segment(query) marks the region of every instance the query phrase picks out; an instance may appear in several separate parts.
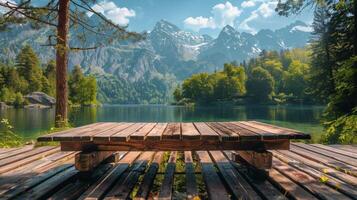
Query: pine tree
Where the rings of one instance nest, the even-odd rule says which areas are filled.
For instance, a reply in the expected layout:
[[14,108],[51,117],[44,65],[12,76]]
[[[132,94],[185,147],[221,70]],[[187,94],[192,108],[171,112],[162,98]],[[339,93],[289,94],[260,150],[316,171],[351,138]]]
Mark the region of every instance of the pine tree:
[[331,18],[329,8],[325,7],[320,7],[315,10],[313,26],[314,30],[313,34],[314,36],[311,47],[312,48],[311,69],[310,79],[311,90],[314,95],[321,101],[326,102],[329,96],[334,93],[335,88],[334,73],[334,62],[332,61],[331,48],[331,39],[329,27],[329,22]]
[[41,91],[42,87],[42,72],[40,67],[40,63],[39,59],[36,54],[33,50],[29,45],[26,45],[26,46],[22,48],[16,59],[16,65],[20,76],[24,77],[27,82],[29,83],[28,92]]

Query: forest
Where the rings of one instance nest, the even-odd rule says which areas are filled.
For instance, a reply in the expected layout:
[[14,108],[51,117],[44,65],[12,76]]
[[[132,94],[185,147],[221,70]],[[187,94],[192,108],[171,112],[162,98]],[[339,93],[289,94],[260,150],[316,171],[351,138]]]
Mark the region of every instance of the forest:
[[[259,57],[240,64],[226,64],[223,71],[216,72],[212,74],[203,73],[194,75],[186,80],[175,90],[174,94],[176,101],[192,101],[196,103],[210,103],[220,100],[231,100],[241,96],[245,97],[244,103],[280,103],[289,102],[317,103],[326,105],[322,121],[325,129],[325,133],[322,140],[329,143],[357,143],[357,50],[356,17],[353,13],[353,1],[325,1],[316,7],[314,14],[313,29],[313,36],[308,46],[304,49],[296,49],[279,53],[263,51]],[[295,5],[292,0],[278,5],[277,10],[280,15],[286,16],[297,13],[302,9],[304,4]]]
[[215,72],[211,74],[205,73],[196,74],[189,78],[183,81],[182,85],[177,88],[174,92],[175,100],[181,104],[192,101],[198,104],[213,104],[222,101],[233,101],[236,103],[261,103],[265,104],[300,103],[310,104],[313,103],[319,104],[320,100],[315,98],[308,89],[309,51],[305,49],[293,49],[279,52],[273,51],[262,51],[259,57],[250,59],[247,63],[245,62],[238,64],[235,62],[225,64],[223,70]]
[[[56,78],[55,61],[52,60],[45,64],[41,64],[40,60],[36,54],[30,46],[24,46],[18,54],[13,65],[0,63],[0,102],[4,102],[9,105],[13,105],[15,107],[22,107],[28,104],[24,96],[33,92],[43,92],[53,97],[55,96],[56,92]],[[70,72],[68,81],[69,89],[69,100],[71,105],[89,105],[97,103],[96,97],[97,95],[97,86],[96,79],[92,76],[85,76],[79,66],[75,66],[71,73]]]

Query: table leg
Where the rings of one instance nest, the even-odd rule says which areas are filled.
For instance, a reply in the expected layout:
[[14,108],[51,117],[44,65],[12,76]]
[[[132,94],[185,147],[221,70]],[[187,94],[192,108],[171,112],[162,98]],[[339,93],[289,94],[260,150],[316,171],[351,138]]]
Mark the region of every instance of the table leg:
[[232,157],[233,161],[238,161],[243,162],[247,165],[250,175],[259,180],[259,179],[264,180],[269,174],[269,170],[272,166],[272,153],[264,150],[262,151],[236,151],[232,153]]
[[119,157],[119,154],[112,151],[99,151],[83,152],[83,151],[75,155],[75,165],[76,169],[82,172],[87,172],[92,170],[105,160],[112,159],[114,159],[114,163],[117,160],[116,157]]

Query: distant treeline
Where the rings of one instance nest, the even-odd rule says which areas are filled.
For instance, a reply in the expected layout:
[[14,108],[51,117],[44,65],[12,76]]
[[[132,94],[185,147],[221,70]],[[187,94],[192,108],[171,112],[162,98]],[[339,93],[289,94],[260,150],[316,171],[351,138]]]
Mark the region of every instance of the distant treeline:
[[[55,96],[56,90],[56,76],[55,61],[51,61],[46,64],[41,65],[40,60],[36,54],[30,46],[24,46],[16,57],[14,64],[6,64],[0,63],[0,102],[4,102],[9,105],[13,105],[16,107],[21,107],[27,103],[23,96],[33,92],[41,91],[53,97]],[[79,66],[75,66],[69,77],[68,83],[69,89],[69,99],[70,103],[83,105],[88,104],[96,104],[97,86],[95,78],[91,76],[84,76]]]
[[259,57],[250,59],[247,63],[245,62],[238,64],[234,62],[225,64],[224,69],[210,74],[206,73],[196,74],[183,81],[182,85],[177,88],[174,92],[174,97],[177,102],[183,104],[188,102],[192,102],[200,104],[210,104],[222,101],[237,101],[241,103],[319,103],[319,99],[315,98],[309,91],[309,52],[305,49],[295,49],[278,52],[274,51],[262,51]]

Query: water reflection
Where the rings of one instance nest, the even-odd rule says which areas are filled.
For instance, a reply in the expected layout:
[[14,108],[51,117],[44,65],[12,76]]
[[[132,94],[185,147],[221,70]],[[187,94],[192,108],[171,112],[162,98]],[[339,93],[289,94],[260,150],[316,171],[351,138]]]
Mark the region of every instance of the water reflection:
[[[171,122],[175,121],[179,122],[198,121],[219,121],[242,120],[257,120],[302,130],[302,131],[313,132],[320,129],[319,120],[324,107],[314,106],[240,106],[229,107],[225,106],[215,107],[188,107],[176,106],[154,105],[107,105],[97,108],[88,107],[80,108],[71,108],[69,113],[69,118],[74,127],[99,121],[108,121],[145,122]],[[54,126],[54,109],[9,109],[5,110],[0,110],[0,118],[8,118],[15,127],[15,131],[25,138],[34,138],[38,136],[39,132],[47,130]]]

